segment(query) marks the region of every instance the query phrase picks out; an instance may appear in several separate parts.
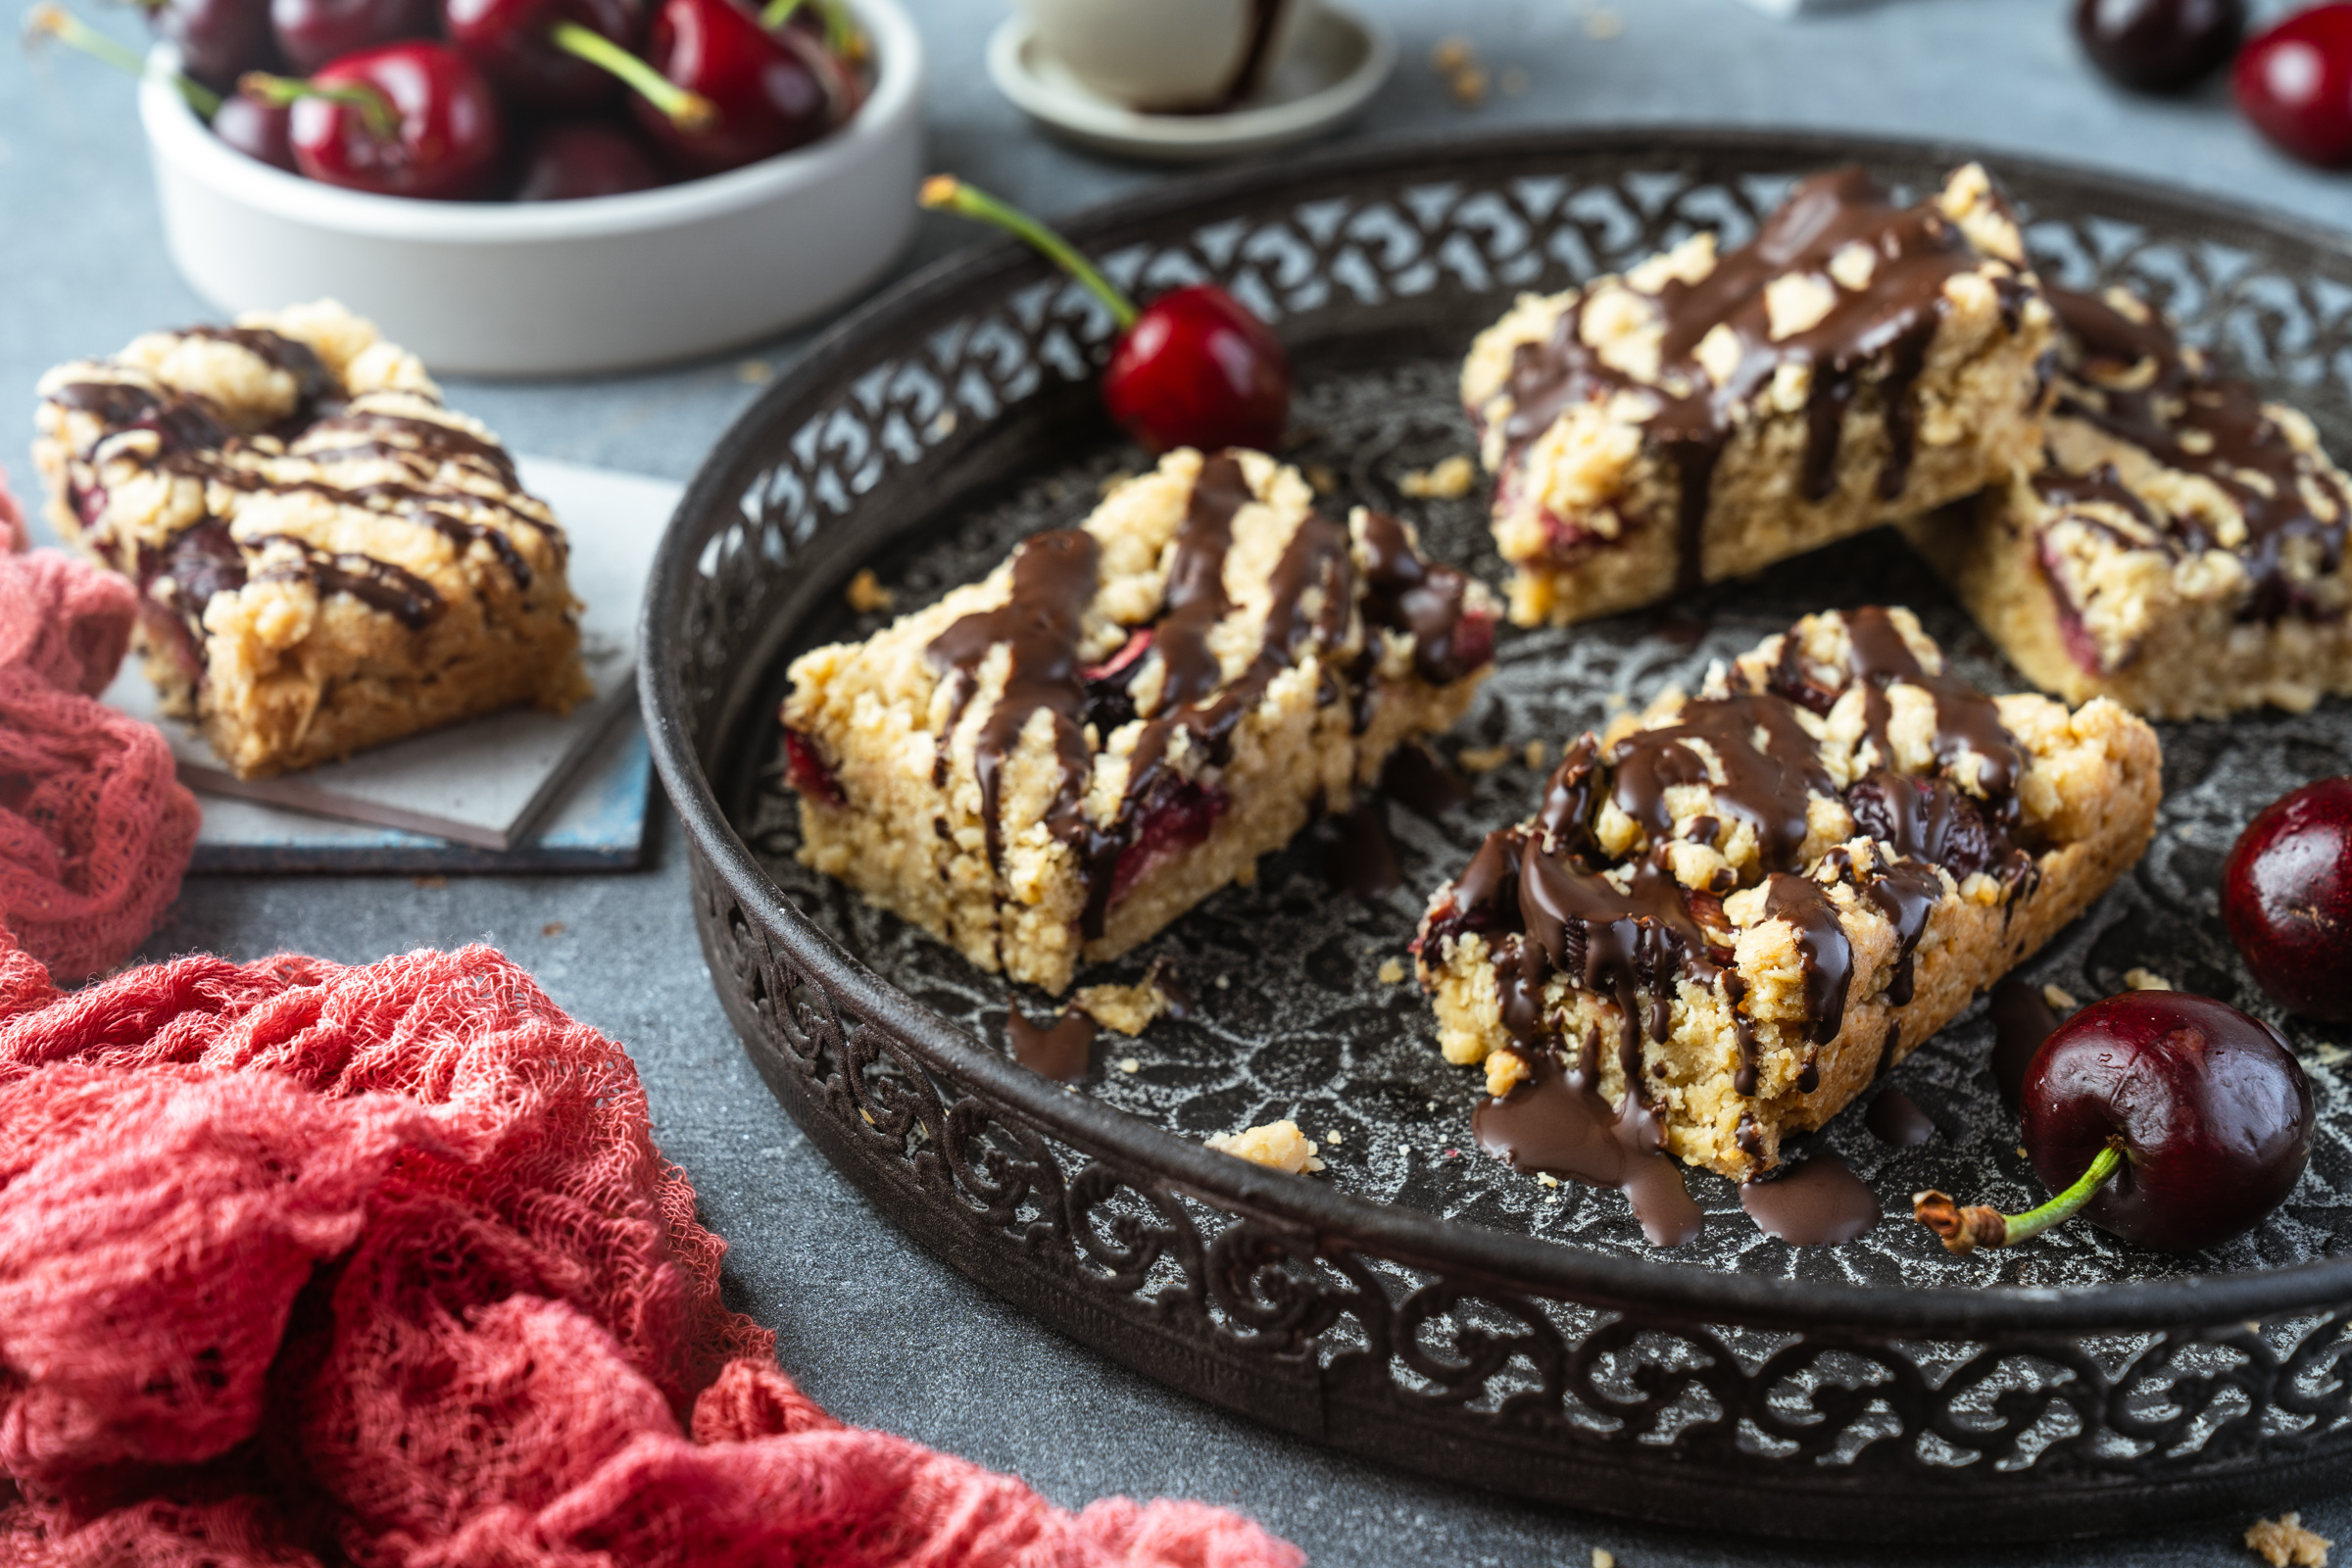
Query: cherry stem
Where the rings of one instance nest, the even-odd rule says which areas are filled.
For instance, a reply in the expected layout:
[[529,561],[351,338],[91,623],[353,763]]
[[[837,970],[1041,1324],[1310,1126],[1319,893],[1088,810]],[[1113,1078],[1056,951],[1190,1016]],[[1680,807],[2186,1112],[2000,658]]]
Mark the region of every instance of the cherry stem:
[[381,88],[360,81],[322,83],[251,71],[239,78],[238,91],[244,95],[276,107],[286,107],[303,98],[315,98],[348,107],[358,113],[368,134],[387,142],[398,138],[402,121],[397,107]]
[[[33,6],[25,15],[24,31],[27,40],[48,37],[142,79],[148,73],[147,62],[137,51],[95,29],[59,6],[45,3]],[[197,115],[210,119],[221,109],[222,96],[182,74],[174,74],[171,80]]]
[[1962,1255],[1983,1248],[2000,1248],[2020,1244],[2075,1216],[2126,1162],[2121,1138],[2111,1138],[2085,1171],[2071,1186],[2031,1210],[2016,1216],[2004,1215],[1986,1205],[1960,1205],[1942,1192],[1929,1190],[1914,1195],[1915,1218],[1936,1233],[1948,1250]]
[[605,36],[577,23],[560,22],[550,30],[550,40],[560,49],[609,72],[647,100],[681,129],[695,133],[712,128],[718,121],[717,109],[709,99],[666,78],[650,64]]
[[928,177],[921,188],[918,200],[924,208],[948,211],[1004,228],[1045,254],[1109,308],[1122,333],[1134,325],[1140,314],[1133,302],[1097,270],[1091,262],[1057,234],[1024,213],[948,174]]

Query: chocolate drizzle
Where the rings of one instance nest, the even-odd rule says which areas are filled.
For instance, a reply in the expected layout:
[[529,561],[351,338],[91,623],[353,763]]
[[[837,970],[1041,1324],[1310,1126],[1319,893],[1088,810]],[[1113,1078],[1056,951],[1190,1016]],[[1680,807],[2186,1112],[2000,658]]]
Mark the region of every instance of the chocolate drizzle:
[[1810,1156],[1771,1179],[1744,1183],[1740,1189],[1742,1207],[1762,1232],[1792,1246],[1822,1245],[1856,1240],[1874,1228],[1883,1214],[1875,1196],[1837,1155],[1824,1153]]
[[1365,558],[1363,613],[1367,625],[1394,630],[1412,637],[1415,674],[1433,685],[1452,684],[1487,663],[1492,656],[1491,623],[1479,623],[1476,632],[1465,627],[1467,577],[1459,569],[1426,560],[1418,553],[1404,524],[1392,516],[1369,510],[1362,514],[1361,540]]
[[291,545],[302,553],[301,565],[271,564],[248,579],[256,583],[312,581],[321,594],[342,593],[394,617],[413,630],[421,630],[443,612],[445,602],[429,582],[394,564],[356,553],[328,553],[287,535],[265,535],[248,542],[257,547],[277,544]]
[[1694,1241],[1703,1231],[1704,1216],[1689,1194],[1679,1170],[1663,1151],[1663,1128],[1639,1096],[1628,1093],[1622,1110],[1614,1111],[1594,1088],[1590,1073],[1568,1069],[1544,1054],[1531,1057],[1531,1077],[1503,1098],[1482,1100],[1473,1113],[1473,1133],[1482,1150],[1524,1171],[1542,1172],[1623,1191],[1649,1243],[1671,1248]]
[[[2299,451],[2266,410],[2252,383],[2218,373],[2203,357],[2185,352],[2159,314],[2137,322],[2096,295],[2051,288],[2067,360],[2056,414],[2087,423],[2170,467],[2211,481],[2233,502],[2243,517],[2245,539],[2223,547],[2204,519],[2184,513],[2161,519],[2107,469],[2082,476],[2052,470],[2035,481],[2042,496],[2060,506],[2097,500],[2120,507],[2148,530],[2135,544],[2179,557],[2217,548],[2231,548],[2245,564],[2252,586],[2241,618],[2269,621],[2290,613],[2313,618],[2330,612],[2313,603],[2286,568],[2291,545],[2306,540],[2323,575],[2339,569],[2352,507],[2352,490],[2323,464]],[[2320,516],[2309,493],[2315,489],[2333,507],[2333,518]]]
[[1804,958],[1804,984],[1807,1015],[1813,1022],[1813,1041],[1825,1045],[1839,1033],[1852,976],[1852,953],[1834,906],[1822,886],[1809,878],[1777,871],[1768,878],[1765,916],[1786,920],[1794,928],[1796,943]]
[[[1806,367],[1811,375],[1801,474],[1804,499],[1821,502],[1832,494],[1846,416],[1865,385],[1875,390],[1887,435],[1887,452],[1874,484],[1880,499],[1895,500],[1906,486],[1915,443],[1916,412],[1911,392],[1943,313],[1946,281],[1981,265],[1963,234],[1930,203],[1896,210],[1863,170],[1848,167],[1800,183],[1749,244],[1721,256],[1710,272],[1695,283],[1670,278],[1654,297],[1663,336],[1656,381],[1641,381],[1605,363],[1584,339],[1585,297],[1567,311],[1548,339],[1517,348],[1506,387],[1513,407],[1504,424],[1507,475],[1526,447],[1572,407],[1630,391],[1648,396],[1658,406],[1643,423],[1676,471],[1680,589],[1698,584],[1713,473],[1744,405],[1788,364]],[[1834,289],[1834,303],[1815,324],[1775,340],[1767,301],[1768,284],[1790,275],[1812,277]],[[1736,368],[1719,385],[1695,358],[1700,343],[1719,327],[1731,332],[1740,350]],[[1860,289],[1831,282],[1831,260],[1851,245],[1867,250],[1874,268]],[[2005,297],[2018,286],[2012,277],[1994,276]]]

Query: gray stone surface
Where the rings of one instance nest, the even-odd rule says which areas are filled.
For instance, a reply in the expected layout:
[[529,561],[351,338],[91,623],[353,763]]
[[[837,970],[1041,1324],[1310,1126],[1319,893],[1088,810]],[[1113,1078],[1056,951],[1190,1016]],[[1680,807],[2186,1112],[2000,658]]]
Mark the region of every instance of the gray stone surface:
[[[913,1248],[877,1217],[797,1136],[743,1058],[713,999],[690,930],[677,827],[662,814],[653,868],[631,876],[451,879],[194,878],[149,956],[203,948],[242,958],[293,947],[355,962],[422,945],[492,941],[534,968],[559,1002],[628,1045],[646,1073],[662,1147],[696,1178],[710,1222],[734,1243],[729,1271],[740,1305],[779,1330],[784,1362],[834,1411],[1015,1471],[1069,1505],[1113,1493],[1190,1494],[1246,1508],[1328,1565],[1585,1565],[1601,1545],[1628,1568],[1932,1561],[1970,1565],[2251,1563],[2235,1540],[2243,1519],[2096,1545],[1872,1553],[1675,1535],[1517,1505],[1352,1463],[1167,1394],[1029,1323]],[[1927,136],[2105,167],[2352,227],[2352,183],[2284,165],[2234,120],[2218,88],[2180,105],[2124,99],[2085,74],[2064,30],[2064,0],[1907,0],[1783,24],[1732,0],[1616,0],[1619,36],[1593,39],[1580,0],[1453,0],[1440,8],[1361,0],[1398,30],[1404,63],[1353,135],[1375,137],[1504,124],[1662,122],[1777,123]],[[202,313],[164,257],[128,86],[78,58],[28,62],[0,49],[0,416],[28,418],[33,379],[48,365]],[[798,336],[718,362],[599,382],[454,386],[455,398],[527,451],[681,477],[752,394],[738,361],[787,362]],[[1064,211],[1162,176],[1156,171],[1079,155],[1038,137],[985,81],[981,49],[1004,0],[911,0],[934,55],[930,115],[938,163],[1049,212]],[[1467,34],[1494,70],[1525,72],[1525,90],[1462,110],[1422,64],[1438,36]],[[2281,1499],[2327,1535],[2352,1538],[2352,1499]],[[931,219],[906,265],[941,255],[969,236]],[[0,456],[23,472],[22,422]]]

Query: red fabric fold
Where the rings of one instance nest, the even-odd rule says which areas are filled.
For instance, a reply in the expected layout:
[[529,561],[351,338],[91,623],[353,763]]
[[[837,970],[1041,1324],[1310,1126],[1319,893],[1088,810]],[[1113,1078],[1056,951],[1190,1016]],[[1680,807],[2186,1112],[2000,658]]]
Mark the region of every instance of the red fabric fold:
[[803,1395],[773,1360],[773,1335],[719,1302],[720,1241],[695,1222],[692,1186],[652,1145],[641,1085],[621,1049],[560,1011],[522,971],[490,949],[416,953],[357,968],[293,957],[243,965],[185,957],[60,996],[0,932],[0,1565],[47,1568],[124,1562],[283,1568],[336,1561],[419,1568],[842,1565],[846,1568],[1297,1568],[1301,1554],[1240,1516],[1193,1503],[1109,1499],[1069,1514],[1015,1481],[885,1434],[843,1427]]
[[59,976],[73,981],[124,960],[143,941],[175,895],[195,842],[200,812],[192,795],[177,783],[169,747],[156,729],[93,701],[120,668],[137,613],[137,595],[124,579],[49,550],[24,554],[26,531],[0,473],[0,912],[24,949]]

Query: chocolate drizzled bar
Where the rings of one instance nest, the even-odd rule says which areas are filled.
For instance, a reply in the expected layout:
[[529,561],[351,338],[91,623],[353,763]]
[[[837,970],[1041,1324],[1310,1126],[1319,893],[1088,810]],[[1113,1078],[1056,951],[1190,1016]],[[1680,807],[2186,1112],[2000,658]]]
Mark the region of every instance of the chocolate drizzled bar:
[[2041,465],[1994,490],[1968,515],[1920,521],[1908,530],[2011,661],[2035,684],[2076,702],[2103,694],[2155,718],[2216,716],[2268,703],[2302,711],[2324,695],[2352,692],[2352,632],[2343,545],[2352,493],[2304,415],[2263,400],[2251,383],[2221,373],[2199,350],[2182,345],[2157,311],[2122,290],[2097,295],[2049,290],[2061,323],[2056,390]]
[[1251,878],[1256,858],[1288,843],[1317,808],[1344,809],[1398,744],[1451,724],[1491,663],[1496,610],[1483,586],[1422,557],[1406,524],[1360,509],[1344,524],[1313,513],[1311,493],[1296,471],[1254,452],[1179,452],[1109,495],[1082,527],[1034,535],[991,575],[858,643],[820,647],[795,662],[783,712],[788,779],[801,794],[802,859],[955,946],[978,966],[1060,992],[1080,962],[1119,956],[1225,883]]
[[547,506],[522,491],[511,457],[481,426],[448,409],[416,361],[335,305],[322,304],[222,326],[146,335],[112,359],[66,364],[43,377],[35,451],[54,525],[78,548],[135,582],[142,593],[138,647],[168,711],[196,720],[221,760],[244,778],[295,769],[449,722],[525,703],[560,709],[586,695],[563,535]]
[[2033,456],[2044,390],[2038,370],[2052,328],[2014,222],[1981,167],[1958,170],[1936,201],[1897,209],[1860,169],[1840,170],[1801,182],[1749,244],[1721,255],[1706,232],[1627,271],[1552,297],[1527,296],[1476,341],[1462,370],[1462,394],[1495,481],[1493,522],[1500,553],[1516,566],[1510,612],[1520,624],[1571,622],[1644,605],[1971,494]]
[[1461,876],[1434,895],[1416,940],[1420,979],[1433,998],[1447,1060],[1487,1067],[1481,1139],[1529,1166],[1595,1179],[1596,1169],[1518,1136],[1487,1136],[1511,1123],[1574,1127],[1571,1102],[1584,1096],[1603,1116],[1585,1152],[1607,1146],[1600,1178],[1656,1148],[1741,1181],[1773,1169],[1788,1135],[1821,1124],[2080,911],[2140,854],[2152,834],[2160,788],[2158,744],[2149,726],[2104,700],[2072,711],[2038,695],[1988,697],[1952,673],[1907,610],[1871,609],[1812,615],[1711,676],[1696,699],[1675,694],[1572,745],[1528,820],[1489,836]]

